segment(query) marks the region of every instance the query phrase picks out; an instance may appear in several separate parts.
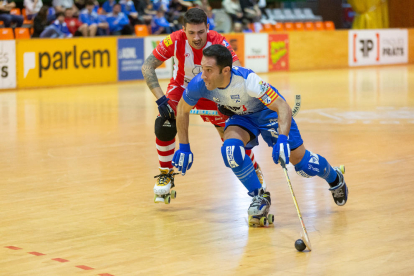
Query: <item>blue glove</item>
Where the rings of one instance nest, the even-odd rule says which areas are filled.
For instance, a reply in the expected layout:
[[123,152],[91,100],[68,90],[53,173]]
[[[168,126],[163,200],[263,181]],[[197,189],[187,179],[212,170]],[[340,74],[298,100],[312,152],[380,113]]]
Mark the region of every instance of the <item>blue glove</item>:
[[186,171],[190,169],[192,165],[193,161],[193,155],[190,149],[190,145],[188,144],[181,144],[180,142],[180,145],[179,150],[176,151],[173,157],[172,163],[177,169],[178,167],[178,171],[181,171],[183,176],[185,175]]
[[286,165],[289,164],[290,151],[290,147],[288,143],[288,137],[282,134],[278,136],[277,143],[274,145],[272,154],[273,160],[277,165],[280,157],[283,161],[284,161]]
[[174,119],[175,115],[174,110],[170,105],[169,103],[169,99],[164,95],[164,96],[160,98],[156,101],[160,115],[166,119]]

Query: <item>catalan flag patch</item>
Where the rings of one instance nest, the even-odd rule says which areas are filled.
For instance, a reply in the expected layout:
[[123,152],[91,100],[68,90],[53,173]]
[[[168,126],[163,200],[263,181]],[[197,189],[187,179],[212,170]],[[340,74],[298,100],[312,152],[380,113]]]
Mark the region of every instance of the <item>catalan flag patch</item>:
[[164,40],[164,43],[166,47],[170,46],[172,44],[172,40],[170,36],[171,35],[167,36]]
[[263,103],[263,104],[267,106],[274,102],[278,97],[279,96],[270,86],[263,96],[258,99]]

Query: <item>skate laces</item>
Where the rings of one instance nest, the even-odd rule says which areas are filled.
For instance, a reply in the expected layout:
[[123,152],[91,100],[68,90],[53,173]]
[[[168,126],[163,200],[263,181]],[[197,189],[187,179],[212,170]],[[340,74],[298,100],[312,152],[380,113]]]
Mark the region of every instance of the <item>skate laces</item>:
[[173,180],[175,174],[176,175],[180,173],[174,173],[170,172],[168,173],[162,173],[158,175],[154,176],[154,178],[159,178],[158,180],[158,184],[160,185],[164,185],[168,184],[169,180]]

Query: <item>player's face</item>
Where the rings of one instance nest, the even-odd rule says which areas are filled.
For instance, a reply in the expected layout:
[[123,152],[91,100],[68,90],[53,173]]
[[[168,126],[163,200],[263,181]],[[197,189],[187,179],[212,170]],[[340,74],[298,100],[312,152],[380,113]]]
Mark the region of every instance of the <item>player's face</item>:
[[185,32],[189,43],[192,47],[196,49],[200,49],[204,47],[206,43],[207,37],[207,33],[209,26],[209,24],[205,25],[204,23],[200,24],[191,24],[187,23],[184,28],[184,32]]
[[213,90],[217,88],[217,87],[221,87],[224,79],[224,75],[220,72],[220,68],[217,64],[215,58],[211,57],[207,57],[203,56],[201,63],[202,69],[202,75],[201,77],[205,83],[207,89],[209,90]]

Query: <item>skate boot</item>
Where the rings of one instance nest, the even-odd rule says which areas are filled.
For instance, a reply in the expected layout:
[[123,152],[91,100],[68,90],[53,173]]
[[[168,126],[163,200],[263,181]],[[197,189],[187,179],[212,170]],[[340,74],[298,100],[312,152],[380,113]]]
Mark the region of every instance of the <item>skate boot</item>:
[[344,178],[343,174],[345,173],[345,167],[346,166],[342,165],[339,167],[334,167],[334,168],[337,173],[339,178],[339,182],[336,186],[329,189],[331,191],[333,198],[335,202],[338,206],[342,206],[346,204],[348,196],[348,189],[346,184]]
[[165,204],[169,204],[171,200],[176,198],[177,194],[175,190],[169,190],[171,189],[175,186],[174,183],[174,175],[178,174],[179,173],[174,173],[173,169],[165,168],[159,168],[160,170],[160,174],[153,177],[158,179],[157,180],[154,187],[154,201],[155,203],[159,203],[164,202]]
[[257,175],[261,184],[262,184],[262,188],[263,188],[265,192],[266,190],[266,186],[267,188],[265,181],[264,182],[264,177],[261,169],[258,163],[257,165],[257,169],[255,169]]
[[269,214],[269,211],[271,204],[270,192],[265,192],[264,188],[260,188],[257,195],[252,197],[252,202],[249,207],[248,211],[249,219],[249,226],[264,226],[268,224],[273,224],[274,218],[274,214]]

